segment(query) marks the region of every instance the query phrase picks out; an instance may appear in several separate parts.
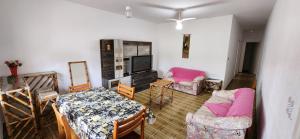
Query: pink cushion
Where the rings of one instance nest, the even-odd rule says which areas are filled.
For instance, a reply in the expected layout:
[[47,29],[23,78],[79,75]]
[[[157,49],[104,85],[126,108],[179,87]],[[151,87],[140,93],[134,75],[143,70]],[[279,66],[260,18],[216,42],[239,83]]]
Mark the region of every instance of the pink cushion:
[[232,105],[228,111],[229,112],[225,115],[228,116],[245,116],[252,117],[253,102],[254,98],[254,90],[249,88],[242,88],[238,90],[235,95],[235,99]]
[[234,96],[235,100],[241,93],[245,92],[249,93],[250,92],[254,92],[254,90],[250,88],[240,88],[235,92]]
[[231,106],[231,103],[207,103],[207,101],[204,105],[212,112],[218,117],[222,117],[226,116],[226,115],[228,111]]
[[178,67],[174,67],[170,69],[170,72],[172,72],[174,80],[176,81],[174,82],[187,81],[193,81],[196,77],[201,76],[205,77],[205,72],[197,70],[187,69]]

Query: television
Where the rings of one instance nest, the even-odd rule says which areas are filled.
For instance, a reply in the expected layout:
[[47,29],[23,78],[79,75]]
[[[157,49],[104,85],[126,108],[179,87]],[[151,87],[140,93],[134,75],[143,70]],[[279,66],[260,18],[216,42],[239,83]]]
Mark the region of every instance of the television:
[[145,55],[143,56],[132,56],[131,59],[131,73],[134,73],[144,71],[148,71],[152,70],[152,55]]

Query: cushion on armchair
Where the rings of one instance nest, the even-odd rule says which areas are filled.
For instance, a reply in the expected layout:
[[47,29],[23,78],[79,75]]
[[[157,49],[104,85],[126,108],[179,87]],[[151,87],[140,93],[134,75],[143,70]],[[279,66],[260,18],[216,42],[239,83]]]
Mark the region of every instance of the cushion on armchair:
[[253,102],[254,98],[254,90],[252,89],[246,88],[242,88],[244,89],[239,89],[235,94],[235,100],[232,105],[228,111],[227,115],[225,116],[245,116],[252,117]]
[[232,104],[230,103],[211,103],[205,102],[204,106],[208,107],[209,110],[215,114],[213,115],[216,115],[218,117],[222,117],[226,116],[226,115]]
[[177,67],[173,67],[175,68],[171,68],[170,71],[171,72],[172,72],[174,80],[176,81],[174,82],[187,81],[193,81],[197,76],[201,76],[205,77],[205,72],[197,70],[188,69]]

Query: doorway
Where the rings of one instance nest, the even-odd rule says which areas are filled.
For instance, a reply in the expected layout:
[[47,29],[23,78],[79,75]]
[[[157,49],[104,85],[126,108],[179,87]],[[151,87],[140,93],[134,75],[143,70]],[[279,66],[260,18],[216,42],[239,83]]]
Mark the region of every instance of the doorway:
[[242,72],[245,73],[255,74],[255,64],[257,48],[259,43],[255,42],[248,42],[246,43],[244,59],[243,64]]

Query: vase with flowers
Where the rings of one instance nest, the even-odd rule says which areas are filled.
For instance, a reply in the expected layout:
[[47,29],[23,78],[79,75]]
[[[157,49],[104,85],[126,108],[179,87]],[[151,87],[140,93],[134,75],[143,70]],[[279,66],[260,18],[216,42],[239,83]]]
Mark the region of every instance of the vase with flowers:
[[13,60],[9,61],[5,61],[5,64],[9,67],[11,74],[12,75],[10,76],[17,77],[18,73],[18,67],[22,66],[22,62],[21,64],[18,60]]

